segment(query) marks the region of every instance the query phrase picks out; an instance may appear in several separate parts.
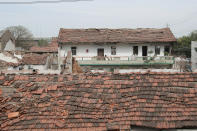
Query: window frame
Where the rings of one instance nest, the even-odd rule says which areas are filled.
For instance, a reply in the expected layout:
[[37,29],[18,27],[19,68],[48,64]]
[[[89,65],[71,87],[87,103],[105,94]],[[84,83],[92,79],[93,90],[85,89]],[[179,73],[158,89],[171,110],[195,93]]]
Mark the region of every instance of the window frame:
[[161,55],[161,46],[155,46],[155,55]]
[[116,55],[117,54],[116,50],[116,46],[111,46],[111,55]]
[[77,54],[77,48],[78,47],[75,46],[71,47],[71,52],[73,56],[76,56]]
[[[139,47],[137,46],[133,46],[133,54],[134,56],[138,56],[139,52]],[[135,51],[136,51],[136,52],[135,53]]]

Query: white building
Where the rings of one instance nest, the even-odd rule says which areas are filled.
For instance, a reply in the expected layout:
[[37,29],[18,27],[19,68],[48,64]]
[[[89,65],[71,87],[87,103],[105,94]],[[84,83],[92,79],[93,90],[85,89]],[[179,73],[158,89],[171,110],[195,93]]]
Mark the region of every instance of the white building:
[[68,51],[72,51],[72,55],[76,58],[81,66],[117,66],[124,65],[128,66],[133,65],[142,65],[147,64],[146,62],[154,57],[154,60],[161,60],[159,61],[152,61],[152,63],[161,63],[168,64],[166,63],[172,64],[172,61],[163,61],[171,59],[171,57],[166,58],[165,56],[169,56],[171,53],[172,44],[176,42],[176,39],[172,33],[169,28],[165,28],[161,29],[60,29],[59,38],[58,36],[59,48],[58,47],[59,64],[61,65],[66,56]]
[[195,71],[196,73],[197,69],[197,41],[192,41],[191,46],[191,60],[192,66],[191,64],[192,68],[192,71]]

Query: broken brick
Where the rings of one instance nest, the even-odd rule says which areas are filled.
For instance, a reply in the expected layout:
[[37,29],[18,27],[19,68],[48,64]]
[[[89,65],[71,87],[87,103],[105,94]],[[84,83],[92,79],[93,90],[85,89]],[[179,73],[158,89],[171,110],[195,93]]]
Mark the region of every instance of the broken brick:
[[11,112],[13,113],[8,113],[8,118],[12,118],[17,117],[19,116],[19,112]]

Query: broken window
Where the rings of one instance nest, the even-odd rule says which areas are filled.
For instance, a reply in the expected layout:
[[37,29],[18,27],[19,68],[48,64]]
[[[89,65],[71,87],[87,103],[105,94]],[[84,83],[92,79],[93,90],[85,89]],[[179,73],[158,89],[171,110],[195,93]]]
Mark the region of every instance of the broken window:
[[138,55],[138,46],[133,46],[133,55]]
[[116,47],[115,46],[111,46],[111,55],[116,55]]
[[78,48],[74,47],[71,47],[71,49],[72,55],[76,55],[76,49]]
[[155,46],[155,53],[156,55],[160,55],[160,46]]

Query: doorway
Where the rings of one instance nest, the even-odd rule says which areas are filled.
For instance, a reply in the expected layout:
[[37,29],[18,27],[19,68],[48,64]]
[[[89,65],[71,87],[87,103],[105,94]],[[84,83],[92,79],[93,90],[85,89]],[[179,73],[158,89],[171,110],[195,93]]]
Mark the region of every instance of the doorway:
[[104,58],[104,49],[103,48],[99,48],[97,51],[97,56],[101,56],[102,57],[103,56]]
[[104,48],[98,48],[97,50],[97,54],[98,60],[103,60],[104,58]]
[[142,56],[147,56],[147,50],[148,50],[147,46],[142,46]]

